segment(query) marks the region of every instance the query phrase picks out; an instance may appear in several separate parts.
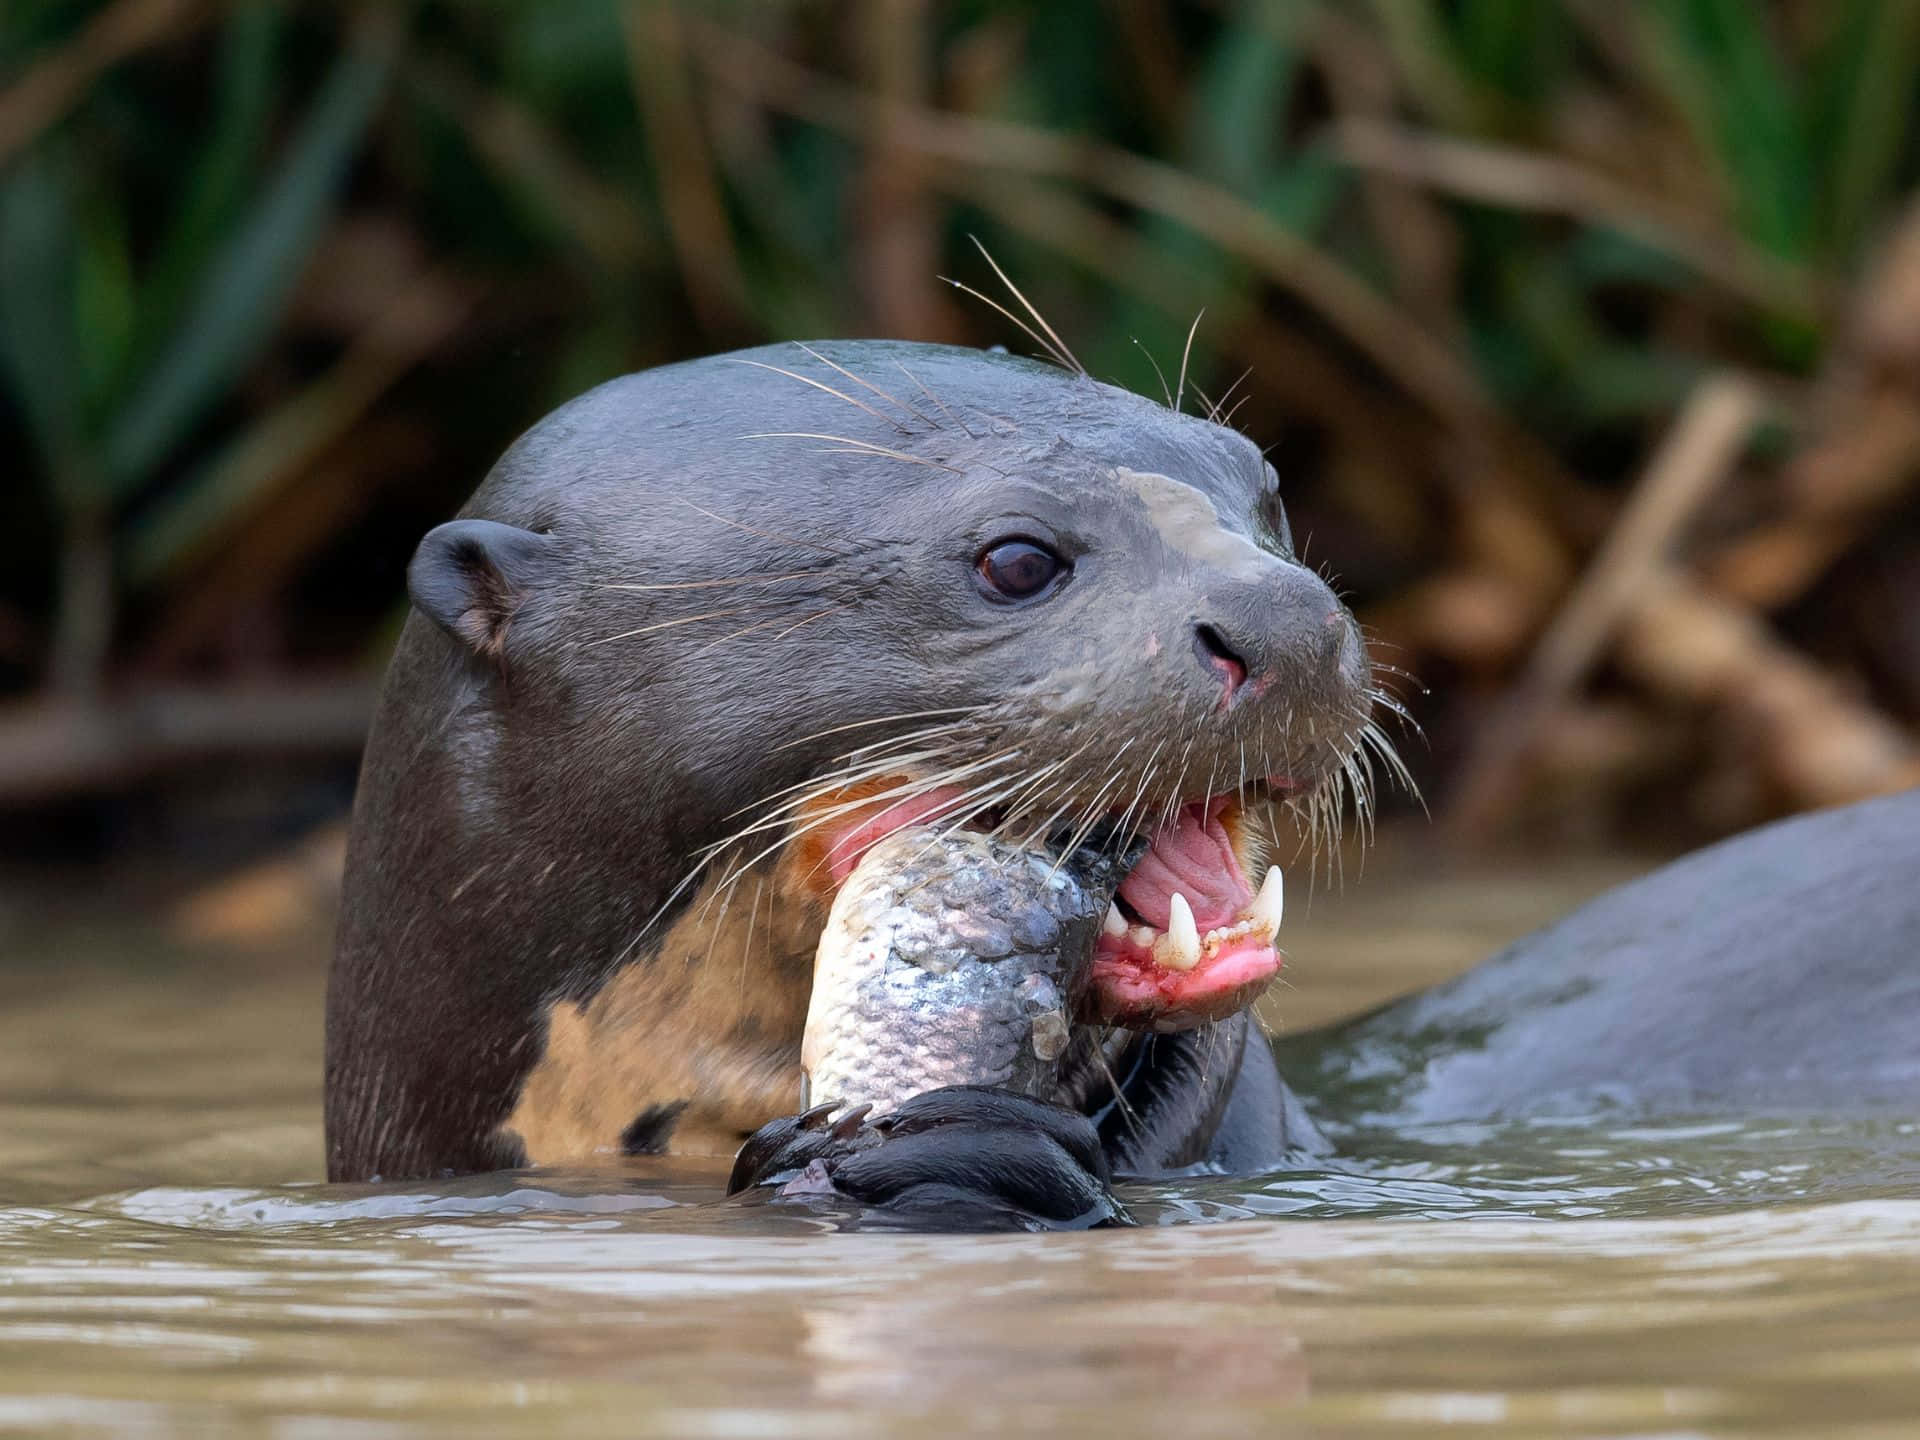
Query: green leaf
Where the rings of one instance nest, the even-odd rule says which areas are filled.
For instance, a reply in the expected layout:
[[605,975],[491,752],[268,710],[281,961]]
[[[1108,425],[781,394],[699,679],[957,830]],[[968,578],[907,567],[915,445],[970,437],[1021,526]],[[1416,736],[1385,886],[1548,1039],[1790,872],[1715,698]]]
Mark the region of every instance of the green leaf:
[[121,493],[136,487],[173,449],[269,339],[292,288],[327,223],[351,161],[385,87],[389,67],[384,57],[352,51],[337,60],[270,186],[204,267],[197,290],[179,325],[109,435],[105,452],[108,479]]
[[0,361],[49,471],[64,485],[82,449],[80,393],[74,307],[74,223],[64,164],[43,150],[29,155],[15,165],[0,189]]
[[1283,139],[1289,101],[1300,57],[1294,36],[1299,15],[1299,7],[1258,0],[1259,20],[1225,26],[1198,76],[1190,116],[1190,152],[1198,170],[1244,195],[1256,194],[1272,173]]
[[1920,93],[1920,5],[1910,0],[1852,0],[1829,6],[1830,33],[1814,68],[1810,110],[1811,149],[1823,161],[1820,175],[1822,239],[1829,253],[1846,256],[1856,248],[1879,209],[1887,202],[1894,170],[1915,119],[1915,96]]
[[1760,247],[1788,259],[1807,259],[1812,235],[1812,166],[1794,84],[1772,43],[1769,11],[1741,0],[1665,0],[1639,10],[1655,70],[1694,131],[1697,143],[1712,158],[1732,189],[1741,229]]
[[129,359],[136,326],[136,293],[126,214],[121,195],[109,193],[85,209],[80,226],[75,259],[74,309],[76,333],[85,339],[77,354],[82,411],[90,422],[108,414]]
[[223,234],[235,224],[264,150],[275,95],[274,68],[282,19],[277,5],[257,3],[234,7],[224,32],[208,140],[184,182],[184,197],[174,211],[140,287],[140,331],[135,343],[136,354],[145,362],[164,344]]
[[1480,105],[1462,65],[1443,8],[1424,0],[1372,0],[1371,8],[1405,84],[1429,118],[1445,128],[1473,134],[1480,128]]
[[1293,162],[1276,174],[1257,199],[1261,209],[1285,227],[1304,236],[1313,236],[1321,230],[1350,186],[1351,172],[1328,148],[1316,145],[1300,152]]
[[1462,65],[1479,87],[1502,95],[1507,101],[1539,102],[1561,93],[1572,48],[1567,18],[1562,7],[1533,0],[1461,0],[1457,21],[1458,51]]

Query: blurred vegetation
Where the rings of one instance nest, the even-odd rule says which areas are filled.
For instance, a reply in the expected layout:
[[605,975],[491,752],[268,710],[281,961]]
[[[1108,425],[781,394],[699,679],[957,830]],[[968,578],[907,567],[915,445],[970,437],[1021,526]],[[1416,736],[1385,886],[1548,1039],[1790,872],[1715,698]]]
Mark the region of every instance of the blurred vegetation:
[[947,4],[379,3],[10,0],[0,24],[0,697],[0,803],[120,785],[182,751],[302,743],[349,749],[418,533],[454,508],[515,433],[566,396],[622,371],[765,339],[863,333],[1031,348],[1002,317],[939,283],[991,286],[976,234],[1097,375],[1157,395],[1193,333],[1189,384],[1273,452],[1310,560],[1337,574],[1426,731],[1403,742],[1437,809],[1463,831],[1637,824],[1651,813],[1707,831],[1920,779],[1919,244],[1906,208],[1920,170],[1920,5],[1903,0],[1670,0],[1642,5],[1522,0],[951,0]]

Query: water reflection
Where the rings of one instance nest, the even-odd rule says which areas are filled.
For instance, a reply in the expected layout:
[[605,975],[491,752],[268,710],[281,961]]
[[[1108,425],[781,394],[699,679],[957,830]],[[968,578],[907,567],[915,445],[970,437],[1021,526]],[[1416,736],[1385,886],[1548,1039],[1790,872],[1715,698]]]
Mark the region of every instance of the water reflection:
[[[889,1435],[1044,1429],[1064,1435],[1400,1435],[1429,1424],[1477,1435],[1628,1433],[1908,1434],[1920,1402],[1920,1129],[1911,1118],[1626,1121],[1601,1114],[1536,1124],[1343,1134],[1341,1162],[1249,1180],[1198,1175],[1123,1188],[1141,1229],[1073,1235],[961,1237],[838,1232],[831,1211],[722,1198],[723,1166],[640,1160],[610,1172],[529,1174],[388,1187],[280,1183],[318,1174],[319,969],[298,969],[52,965],[34,986],[0,998],[0,1433],[363,1435]],[[1344,976],[1365,962],[1344,945]]]

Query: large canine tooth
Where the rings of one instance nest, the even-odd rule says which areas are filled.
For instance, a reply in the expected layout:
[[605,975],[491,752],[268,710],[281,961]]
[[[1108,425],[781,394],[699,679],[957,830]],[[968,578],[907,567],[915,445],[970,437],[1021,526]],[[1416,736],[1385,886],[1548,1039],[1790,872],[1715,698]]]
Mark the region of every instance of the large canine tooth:
[[1273,866],[1268,869],[1259,892],[1245,913],[1249,919],[1255,920],[1270,931],[1277,932],[1281,925],[1284,905],[1283,875],[1279,866]]
[[1115,904],[1110,903],[1103,922],[1103,931],[1108,937],[1119,938],[1126,934],[1128,927],[1127,922]]
[[1189,903],[1181,893],[1175,892],[1170,901],[1168,926],[1166,932],[1153,946],[1154,959],[1159,965],[1181,971],[1192,970],[1201,957],[1200,941],[1196,923]]

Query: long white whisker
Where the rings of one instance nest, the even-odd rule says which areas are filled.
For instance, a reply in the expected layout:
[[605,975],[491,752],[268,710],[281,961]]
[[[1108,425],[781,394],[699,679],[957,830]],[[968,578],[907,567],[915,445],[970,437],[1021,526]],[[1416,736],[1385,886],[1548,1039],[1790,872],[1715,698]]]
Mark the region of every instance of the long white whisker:
[[821,363],[826,365],[854,383],[903,410],[935,429],[941,428],[938,423],[917,409],[872,382],[841,365],[803,342],[794,342],[799,349]]
[[1044,331],[1058,353],[1063,354],[1070,363],[1070,367],[1083,376],[1087,373],[1084,367],[1066,344],[1037,308],[1010,279],[976,236],[969,236],[977,249],[1001,281]]
[[[830,385],[779,366],[737,357],[726,357],[731,363],[758,368],[787,377],[840,399],[886,424],[902,434],[912,435],[911,428],[860,400]],[[822,358],[815,352],[807,351],[817,359]]]
[[736,438],[753,440],[760,439],[812,439],[832,443],[820,453],[854,454],[879,457],[936,469],[963,476],[967,472],[952,465],[852,437],[813,432],[752,432]]

